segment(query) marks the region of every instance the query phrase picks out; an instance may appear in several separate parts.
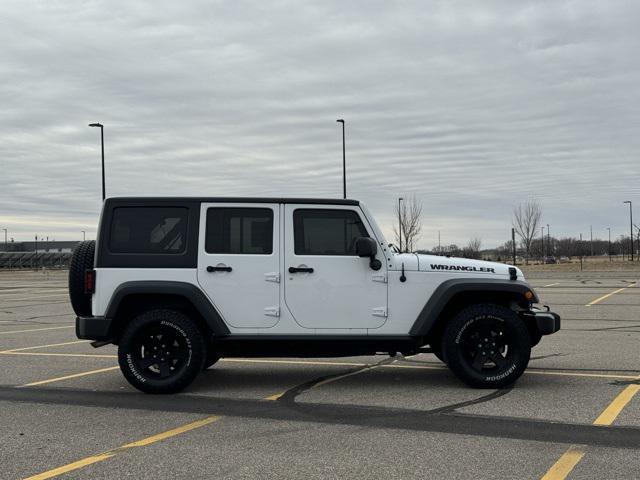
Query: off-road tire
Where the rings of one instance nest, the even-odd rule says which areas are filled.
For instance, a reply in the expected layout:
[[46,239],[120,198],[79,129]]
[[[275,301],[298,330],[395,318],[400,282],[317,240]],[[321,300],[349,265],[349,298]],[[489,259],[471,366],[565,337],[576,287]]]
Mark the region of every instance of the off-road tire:
[[136,317],[126,326],[120,339],[118,351],[118,359],[121,371],[129,383],[137,389],[146,393],[163,394],[179,392],[188,386],[202,369],[205,361],[206,350],[203,335],[195,323],[184,313],[166,309],[156,309],[147,311]]
[[467,385],[477,388],[501,388],[512,384],[522,375],[528,364],[531,351],[531,341],[527,327],[520,317],[508,308],[492,304],[481,304],[468,307],[459,312],[446,327],[442,341],[442,351],[452,372]]
[[78,244],[74,250],[70,261],[68,282],[70,301],[74,311],[79,316],[91,316],[91,294],[85,293],[85,271],[94,268],[95,245],[95,241],[83,241]]

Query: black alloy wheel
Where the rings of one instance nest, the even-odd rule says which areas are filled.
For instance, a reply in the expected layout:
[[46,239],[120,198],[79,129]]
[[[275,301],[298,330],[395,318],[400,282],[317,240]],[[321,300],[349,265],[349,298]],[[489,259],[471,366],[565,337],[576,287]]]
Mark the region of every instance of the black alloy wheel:
[[147,393],[174,393],[180,391],[190,384],[202,369],[205,359],[205,348],[203,335],[194,322],[186,315],[177,311],[162,309],[158,309],[145,312],[132,320],[126,327],[120,339],[118,353],[120,367],[126,379],[136,388]]
[[489,304],[470,306],[455,316],[446,329],[443,338],[442,350],[450,368],[465,383],[478,388],[500,388],[515,382],[525,370],[530,357],[531,343],[526,325],[516,313],[505,307]]

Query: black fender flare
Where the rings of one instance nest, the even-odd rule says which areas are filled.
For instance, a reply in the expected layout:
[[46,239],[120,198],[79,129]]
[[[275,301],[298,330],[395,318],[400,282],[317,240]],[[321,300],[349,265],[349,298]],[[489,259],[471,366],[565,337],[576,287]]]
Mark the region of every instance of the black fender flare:
[[131,295],[146,294],[162,294],[180,296],[188,300],[205,321],[215,336],[221,336],[229,335],[230,331],[218,312],[204,293],[200,288],[193,284],[184,282],[166,281],[132,281],[123,283],[117,287],[112,296],[105,313],[105,317],[113,319],[122,301],[127,297]]
[[495,280],[483,278],[479,279],[473,279],[465,278],[463,279],[452,279],[445,281],[437,287],[425,305],[416,319],[410,331],[410,335],[415,336],[426,336],[435,324],[439,317],[450,301],[455,295],[467,292],[471,293],[480,292],[522,295],[522,299],[525,300],[524,296],[526,292],[532,292],[533,296],[528,302],[534,303],[538,303],[539,299],[533,289],[525,281],[499,280]]

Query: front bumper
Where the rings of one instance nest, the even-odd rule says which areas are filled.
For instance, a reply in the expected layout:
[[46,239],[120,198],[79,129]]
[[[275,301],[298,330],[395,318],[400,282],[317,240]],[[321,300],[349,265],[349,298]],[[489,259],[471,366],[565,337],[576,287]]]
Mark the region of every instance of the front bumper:
[[550,311],[548,306],[546,311],[535,307],[528,313],[533,317],[538,330],[541,335],[550,335],[560,330],[561,326],[561,319],[558,314]]
[[76,317],[76,336],[80,339],[103,341],[106,341],[110,339],[111,324],[113,320],[103,317],[96,317],[93,316],[89,317]]

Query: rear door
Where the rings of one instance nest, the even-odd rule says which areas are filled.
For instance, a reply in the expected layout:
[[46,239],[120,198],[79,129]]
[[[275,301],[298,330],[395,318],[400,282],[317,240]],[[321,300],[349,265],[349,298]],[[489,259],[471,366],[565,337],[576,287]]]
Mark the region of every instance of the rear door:
[[268,328],[277,324],[280,312],[279,237],[279,204],[221,203],[203,203],[201,210],[198,267],[198,282],[216,307],[226,323],[233,327],[242,328]]
[[355,253],[355,240],[359,237],[376,237],[359,208],[348,206],[327,206],[300,204],[287,204],[285,210],[285,259],[284,284],[286,305],[298,324],[322,334],[322,329],[371,329],[380,327],[386,321],[387,305],[386,260],[379,252],[378,257],[383,267],[377,271],[371,270],[368,258],[360,258]]

